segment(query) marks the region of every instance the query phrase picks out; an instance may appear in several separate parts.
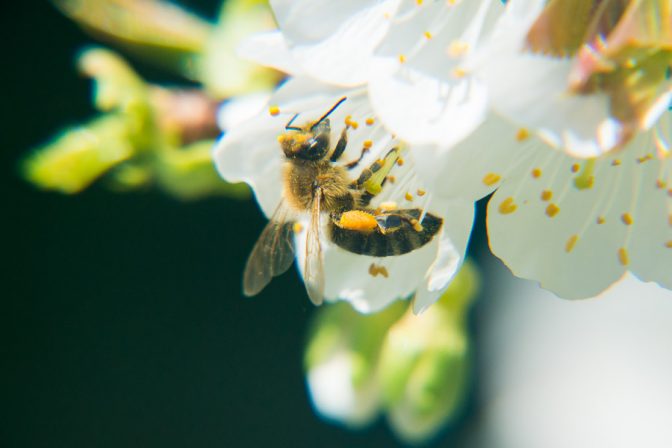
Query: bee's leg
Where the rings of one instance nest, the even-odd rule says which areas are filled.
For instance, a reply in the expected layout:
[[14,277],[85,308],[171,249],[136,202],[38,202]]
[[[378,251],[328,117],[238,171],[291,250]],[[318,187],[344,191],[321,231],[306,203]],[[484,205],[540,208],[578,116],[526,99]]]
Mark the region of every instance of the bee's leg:
[[362,189],[367,193],[372,196],[379,194],[387,179],[387,176],[396,162],[399,158],[399,147],[394,147],[386,155],[384,159],[377,160],[367,168],[363,170],[359,177],[351,183],[351,188],[359,190]]
[[360,156],[355,160],[347,163],[345,166],[348,170],[350,170],[358,166],[361,161],[365,155],[369,150],[369,147],[365,146],[364,146],[361,151]]
[[350,128],[347,125],[343,130],[339,139],[330,158],[330,162],[335,162],[341,157],[345,150],[347,146],[347,130]]

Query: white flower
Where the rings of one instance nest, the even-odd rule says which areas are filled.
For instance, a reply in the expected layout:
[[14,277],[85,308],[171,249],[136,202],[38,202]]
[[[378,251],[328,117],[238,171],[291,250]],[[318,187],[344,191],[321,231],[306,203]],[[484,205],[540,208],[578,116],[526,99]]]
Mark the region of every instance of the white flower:
[[[621,83],[612,90],[575,92],[568,87],[578,73],[593,75],[578,56],[565,59],[529,51],[530,31],[548,11],[543,0],[510,0],[506,6],[494,0],[442,2],[379,0],[337,2],[276,0],[271,2],[281,30],[249,39],[240,50],[247,58],[283,70],[293,77],[269,101],[283,112],[275,118],[263,113],[225,135],[215,154],[219,172],[229,181],[248,181],[268,217],[281,199],[280,167],[283,161],[276,139],[294,113],[303,121],[317,118],[343,95],[349,98],[332,116],[332,142],[337,139],[347,115],[360,124],[370,118],[376,125],[350,129],[350,140],[343,160],[354,160],[367,139],[374,143],[359,169],[382,157],[393,145],[403,145],[409,164],[392,174],[404,181],[387,187],[373,202],[393,201],[408,209],[403,197],[416,191],[427,192],[421,201],[415,194],[413,205],[443,218],[442,232],[427,245],[404,256],[380,259],[354,255],[323,241],[327,299],[348,299],[359,311],[372,312],[415,292],[415,311],[422,311],[440,295],[462,262],[473,218],[473,202],[500,188],[491,201],[488,219],[491,247],[518,275],[537,280],[563,297],[586,297],[605,289],[627,270],[670,287],[670,186],[669,150],[653,153],[651,145],[669,146],[669,113],[662,124],[654,125],[670,99],[669,81],[660,82],[633,116],[618,116],[614,98],[625,84]],[[296,239],[299,269],[303,269],[304,235]],[[578,161],[553,148],[586,158],[610,153],[598,160]],[[386,268],[387,277],[368,273],[380,266]],[[582,172],[571,172],[576,163]]]
[[[353,254],[331,243],[326,236],[326,228],[321,229],[321,241],[325,279],[325,297],[329,300],[343,299],[349,301],[361,312],[374,312],[386,306],[395,299],[408,297],[415,293],[414,309],[419,312],[434,302],[445,288],[463,260],[472,223],[474,207],[472,201],[433,193],[433,187],[415,174],[413,148],[403,151],[403,165],[395,166],[389,174],[393,177],[370,203],[374,209],[385,203],[395,203],[401,208],[418,208],[445,219],[441,230],[429,243],[404,255],[379,258]],[[281,112],[274,117],[266,109],[256,117],[229,131],[218,144],[214,155],[218,170],[224,178],[230,181],[244,181],[253,187],[257,199],[266,215],[270,217],[282,199],[283,184],[281,175],[284,158],[276,138],[285,131],[285,124],[298,112],[297,122],[316,119],[344,96],[348,99],[331,114],[332,142],[336,142],[347,121],[351,124],[346,151],[337,163],[351,162],[359,157],[363,147],[369,147],[357,169],[353,170],[352,178],[356,179],[360,171],[385,155],[392,147],[403,145],[383,128],[371,109],[364,91],[334,88],[306,78],[296,78],[289,81],[274,94],[270,101]],[[306,231],[301,231],[295,239],[298,266],[302,271],[305,261]],[[297,219],[308,229],[307,216],[299,215]]]
[[518,276],[539,281],[543,287],[565,298],[584,298],[596,295],[621,278],[627,270],[634,273],[642,280],[655,282],[672,290],[672,159],[670,151],[672,140],[672,112],[667,112],[652,131],[638,136],[623,150],[605,157],[584,161],[573,159],[561,153],[543,149],[543,142],[526,141],[521,144],[537,147],[525,158],[521,158],[519,168],[507,175],[488,205],[488,230],[491,250]]

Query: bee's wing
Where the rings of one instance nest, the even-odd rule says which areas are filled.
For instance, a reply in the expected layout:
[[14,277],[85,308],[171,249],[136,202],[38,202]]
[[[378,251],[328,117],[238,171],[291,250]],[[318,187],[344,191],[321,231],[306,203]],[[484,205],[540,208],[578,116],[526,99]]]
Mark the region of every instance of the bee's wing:
[[288,270],[294,260],[294,248],[292,240],[293,232],[293,223],[287,220],[289,213],[285,205],[281,203],[262,232],[248,259],[243,278],[243,291],[246,296],[253,296],[257,294],[270,282],[273,277],[281,274]]
[[320,214],[321,192],[319,189],[316,193],[311,214],[310,226],[306,236],[306,252],[304,272],[304,280],[309,297],[315,305],[319,305],[323,302],[325,285],[320,239]]

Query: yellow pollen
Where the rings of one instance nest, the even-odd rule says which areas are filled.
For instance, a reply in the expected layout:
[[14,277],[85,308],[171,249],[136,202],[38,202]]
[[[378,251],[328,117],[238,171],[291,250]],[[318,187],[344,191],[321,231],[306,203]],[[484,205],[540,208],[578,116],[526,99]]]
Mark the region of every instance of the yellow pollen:
[[348,115],[349,116],[346,116],[344,121],[345,121],[346,126],[351,127],[356,130],[357,129],[359,125],[357,121],[352,120],[352,116]]
[[546,208],[545,212],[548,217],[552,218],[556,216],[559,213],[560,209],[556,204],[550,203]]
[[482,182],[487,186],[491,186],[495,184],[501,180],[501,176],[495,173],[488,173],[483,177]]
[[433,37],[431,33],[429,31],[425,31],[424,33],[424,37],[429,40],[430,39]]
[[299,222],[295,222],[293,226],[293,231],[296,233],[300,233],[303,229],[303,225]]
[[663,180],[660,179],[656,180],[656,186],[658,189],[662,189],[666,187],[666,182]]
[[409,192],[407,192],[404,197],[408,201],[412,201],[413,199],[413,195]]
[[269,107],[269,114],[272,116],[276,116],[280,114],[280,110],[278,106],[276,105],[272,105],[270,106]]
[[668,248],[672,249],[672,240],[670,240],[665,243],[665,247]]
[[369,126],[373,125],[375,122],[374,118],[373,118],[370,117],[365,120],[365,124]]
[[411,223],[413,227],[414,231],[418,232],[418,233],[423,231],[424,229],[421,223],[417,220],[412,220]]
[[389,274],[387,270],[384,266],[378,266],[373,263],[372,263],[369,268],[368,272],[371,276],[376,277],[377,275],[381,275],[385,278],[389,278]]
[[469,50],[469,45],[467,42],[456,40],[450,43],[447,51],[449,56],[455,58],[465,55]]
[[398,166],[403,166],[405,162],[405,160],[403,158],[399,157],[396,162]]
[[541,200],[544,201],[548,201],[552,198],[553,194],[551,190],[543,190],[541,194]]
[[350,210],[342,213],[339,221],[338,226],[345,229],[367,232],[374,230],[378,225],[374,216],[369,213],[359,210]]
[[596,221],[598,225],[604,224],[606,221],[606,220],[603,216],[599,216]]
[[461,78],[465,77],[467,74],[466,70],[463,69],[458,67],[458,68],[453,69],[451,73],[453,77],[458,79]]
[[629,226],[633,224],[633,220],[632,216],[628,213],[626,212],[621,215],[621,219],[624,224]]
[[539,168],[534,168],[531,173],[532,177],[536,179],[540,178],[542,174],[542,170]]
[[373,142],[370,140],[365,140],[363,143],[363,148],[367,150],[371,148],[373,146]]
[[517,205],[514,203],[514,199],[512,197],[508,197],[501,202],[498,209],[501,214],[508,214],[512,213],[517,209]]
[[388,181],[393,184],[394,183],[396,182],[396,176],[392,175],[388,175],[387,178]]
[[573,173],[577,173],[579,171],[580,167],[581,166],[577,163],[573,163],[571,167],[571,172]]
[[637,163],[640,164],[652,159],[653,156],[651,154],[647,154],[643,156],[638,158],[637,159]]
[[617,166],[621,165],[621,161],[618,159],[614,159],[611,163],[612,166]]
[[380,204],[379,207],[381,210],[388,211],[396,210],[397,206],[396,202],[392,201],[385,201]]
[[572,251],[576,244],[578,240],[578,235],[574,234],[567,241],[565,246],[565,250],[568,254]]
[[404,63],[406,62],[406,58],[405,55],[401,54],[398,57],[399,62],[403,64]]
[[416,192],[419,197],[420,195],[420,197],[425,195],[426,193],[426,191],[422,189],[418,189]]
[[530,137],[530,133],[528,129],[524,128],[520,128],[517,132],[515,137],[517,141],[521,142],[528,139]]
[[624,248],[619,248],[618,253],[618,259],[621,265],[626,266],[629,264],[629,258],[627,250]]
[[424,0],[416,0],[416,4],[419,6],[422,5],[423,1]]

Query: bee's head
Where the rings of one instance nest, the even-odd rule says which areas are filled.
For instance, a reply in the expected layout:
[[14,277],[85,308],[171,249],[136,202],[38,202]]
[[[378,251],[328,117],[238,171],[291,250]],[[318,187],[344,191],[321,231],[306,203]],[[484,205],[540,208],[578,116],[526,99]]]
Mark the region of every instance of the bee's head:
[[311,123],[301,128],[287,128],[289,131],[282,134],[277,138],[286,157],[290,159],[319,160],[325,157],[329,151],[330,147],[330,137],[331,131],[329,119],[324,119],[313,124]]
[[286,132],[279,136],[278,140],[286,157],[290,159],[319,160],[326,157],[330,149],[330,138],[331,130],[330,121],[328,117],[336,108],[346,100],[344,96],[333,106],[317,121],[308,123],[302,127],[292,126],[292,124],[298,116],[298,113],[289,121],[285,127]]

